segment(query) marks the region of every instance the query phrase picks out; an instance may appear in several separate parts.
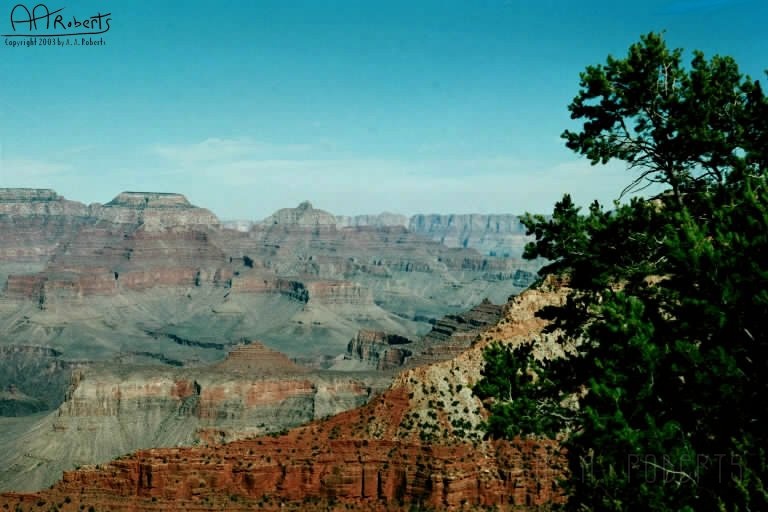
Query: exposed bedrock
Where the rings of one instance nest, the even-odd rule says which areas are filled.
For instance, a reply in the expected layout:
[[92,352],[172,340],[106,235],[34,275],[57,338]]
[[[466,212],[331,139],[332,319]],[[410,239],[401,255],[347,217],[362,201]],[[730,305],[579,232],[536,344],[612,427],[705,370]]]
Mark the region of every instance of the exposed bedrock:
[[377,227],[392,226],[399,226],[408,227],[409,223],[409,219],[404,215],[393,213],[385,212],[380,214],[349,216],[336,216],[336,224],[340,227],[356,227],[373,226]]
[[71,235],[88,222],[89,208],[81,203],[66,200],[52,190],[44,189],[18,189],[0,188],[0,261],[24,261],[33,262],[44,261],[51,256],[61,240]]
[[408,357],[412,355],[412,351],[407,347],[413,341],[403,336],[378,331],[362,330],[349,342],[347,349],[347,357],[364,363],[378,370],[388,370],[402,367]]
[[252,435],[278,431],[351,409],[365,403],[389,381],[381,377],[310,371],[291,362],[287,357],[258,343],[236,347],[225,361],[212,366],[183,370],[169,370],[156,367],[124,367],[120,369],[102,366],[74,371],[63,403],[52,413],[40,419],[14,438],[7,436],[0,444],[0,455],[7,465],[0,472],[0,489],[30,490],[47,486],[61,476],[61,471],[83,464],[105,462],[118,455],[142,448],[228,441]]
[[478,214],[453,214],[441,215],[435,214],[425,215],[421,214],[411,217],[408,227],[412,231],[429,237],[451,247],[471,247],[486,255],[505,256],[520,258],[525,245],[531,238],[526,235],[526,228],[521,224],[519,216],[507,214],[484,215]]
[[123,192],[104,205],[92,205],[91,210],[91,215],[99,219],[114,223],[137,224],[143,224],[146,231],[158,231],[177,226],[214,226],[219,225],[219,220],[213,213],[208,210],[194,206],[181,194],[148,192]]
[[272,215],[263,220],[263,224],[268,225],[287,225],[313,227],[316,226],[336,226],[336,219],[333,215],[326,211],[313,208],[312,204],[308,201],[304,201],[295,208],[288,208],[280,209]]
[[63,478],[49,490],[27,495],[4,494],[0,501],[25,511],[35,509],[39,503],[55,503],[66,511],[92,506],[97,509],[130,510],[194,509],[199,510],[342,510],[346,509],[402,511],[423,508],[457,510],[487,509],[504,510],[546,510],[564,502],[567,497],[558,483],[568,475],[564,453],[555,440],[539,439],[492,442],[484,439],[481,424],[487,417],[484,404],[470,391],[483,370],[483,350],[493,341],[511,345],[534,343],[534,353],[553,358],[562,347],[558,333],[542,332],[547,322],[535,314],[543,307],[562,304],[566,295],[561,288],[527,291],[509,302],[499,323],[484,330],[479,340],[455,358],[402,371],[388,390],[362,407],[271,437],[244,439],[220,446],[143,450],[98,467],[91,466],[64,473]]
[[478,340],[481,334],[490,327],[496,325],[502,316],[505,306],[492,304],[489,300],[485,300],[466,312],[448,315],[436,321],[430,331],[422,337],[414,340],[400,336],[379,331],[362,330],[349,342],[345,358],[364,363],[369,367],[381,370],[420,365],[451,359],[470,347],[472,343]]

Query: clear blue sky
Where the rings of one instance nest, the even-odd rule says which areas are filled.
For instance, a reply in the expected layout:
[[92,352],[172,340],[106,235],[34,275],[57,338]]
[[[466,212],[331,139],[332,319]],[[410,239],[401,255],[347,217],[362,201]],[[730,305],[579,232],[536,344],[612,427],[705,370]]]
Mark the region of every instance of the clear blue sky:
[[[526,0],[248,1],[168,1],[48,0],[49,9],[80,18],[111,11],[111,27],[100,47],[10,47],[0,38],[0,186],[51,187],[67,197],[85,202],[106,202],[122,190],[176,191],[225,218],[263,218],[277,208],[297,205],[303,199],[338,214],[397,212],[550,212],[552,203],[568,190],[581,203],[612,200],[630,178],[621,166],[595,167],[565,149],[558,135],[571,124],[566,107],[578,89],[578,73],[588,65],[604,62],[607,54],[623,55],[640,34],[662,30],[673,47],[735,56],[743,72],[762,79],[768,64],[768,2],[762,0],[530,1]],[[10,32],[9,13],[14,2],[0,2],[0,33]]]

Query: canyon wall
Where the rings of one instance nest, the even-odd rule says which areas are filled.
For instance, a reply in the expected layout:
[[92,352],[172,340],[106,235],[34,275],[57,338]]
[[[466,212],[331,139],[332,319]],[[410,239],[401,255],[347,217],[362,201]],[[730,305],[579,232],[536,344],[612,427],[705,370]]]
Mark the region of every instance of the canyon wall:
[[423,365],[451,359],[457,356],[470,347],[472,343],[477,342],[485,331],[498,323],[503,314],[504,306],[492,304],[489,300],[485,300],[478,305],[462,313],[448,315],[434,322],[432,329],[422,337],[413,340],[400,336],[378,331],[361,330],[348,344],[345,360],[362,363],[366,367],[384,370]]
[[50,502],[67,511],[89,506],[119,510],[193,509],[198,510],[336,510],[353,509],[402,511],[420,507],[457,510],[546,510],[567,500],[559,481],[568,476],[565,455],[555,440],[543,439],[492,441],[484,439],[481,425],[487,416],[484,404],[470,391],[482,373],[484,348],[493,341],[507,344],[532,343],[540,357],[560,357],[559,333],[544,333],[547,322],[535,315],[543,307],[562,304],[567,293],[561,286],[523,292],[504,307],[501,321],[483,330],[474,344],[454,358],[403,371],[385,393],[363,406],[274,437],[257,437],[209,447],[142,450],[104,465],[65,472],[62,479],[50,489],[32,494],[11,493],[0,496],[0,502],[25,511]]
[[356,335],[348,344],[346,357],[352,360],[356,360],[378,370],[386,370],[404,367],[405,362],[413,353],[408,347],[414,342],[402,336],[379,331],[361,330]]
[[520,221],[521,216],[509,214],[417,214],[410,217],[394,213],[369,214],[350,216],[334,216],[323,210],[314,209],[310,202],[304,202],[295,209],[283,209],[261,221],[240,220],[224,221],[223,225],[230,229],[245,232],[265,226],[280,224],[298,225],[306,227],[366,228],[405,227],[411,232],[451,247],[472,248],[486,256],[520,258],[526,243],[533,239],[526,235],[526,229]]
[[219,226],[219,220],[213,213],[208,210],[194,206],[181,194],[148,192],[123,192],[104,205],[92,205],[90,211],[91,216],[104,221],[122,224],[142,224],[146,231],[158,231],[179,226]]
[[[400,219],[386,216],[350,221],[348,227],[340,226],[335,217],[306,203],[274,213],[271,223],[256,224],[247,231],[224,229],[209,211],[193,206],[183,195],[125,191],[106,204],[88,206],[66,200],[51,190],[4,189],[0,190],[0,277],[3,288],[0,299],[0,346],[43,345],[59,352],[64,361],[111,361],[116,364],[160,363],[174,367],[198,365],[223,359],[225,348],[244,339],[261,339],[295,357],[327,362],[345,351],[349,341],[361,328],[415,338],[427,332],[444,315],[463,311],[488,298],[498,303],[523,289],[537,270],[536,263],[486,256],[464,247],[449,248],[399,225],[383,225]],[[27,384],[35,379],[20,373],[4,392],[9,403],[42,398]],[[390,350],[380,360],[383,369],[398,365],[410,356],[406,350]],[[369,360],[362,367],[372,370]]]
[[399,226],[408,227],[409,223],[409,219],[404,215],[393,213],[385,212],[380,214],[370,215],[342,216],[336,216],[336,224],[340,227],[357,227],[372,226],[376,227],[393,226]]
[[51,256],[60,242],[88,222],[89,208],[80,203],[66,200],[52,190],[44,189],[18,189],[0,188],[0,262],[20,261],[27,262],[42,262]]
[[142,448],[223,442],[282,430],[352,409],[365,403],[389,382],[389,378],[311,371],[292,362],[285,356],[258,343],[236,346],[225,360],[212,366],[186,369],[96,365],[74,369],[63,403],[53,412],[37,420],[16,436],[9,434],[0,442],[0,455],[6,463],[0,471],[0,489],[35,490],[49,485],[61,476],[61,471],[72,469],[77,465],[103,463],[119,455]]
[[421,234],[451,247],[468,247],[473,248],[486,255],[490,255],[520,258],[526,243],[532,239],[526,235],[526,228],[521,224],[519,216],[506,214],[492,215],[468,214],[464,215],[456,214],[441,215],[435,214],[425,215],[421,214],[411,217],[408,227],[412,232]]

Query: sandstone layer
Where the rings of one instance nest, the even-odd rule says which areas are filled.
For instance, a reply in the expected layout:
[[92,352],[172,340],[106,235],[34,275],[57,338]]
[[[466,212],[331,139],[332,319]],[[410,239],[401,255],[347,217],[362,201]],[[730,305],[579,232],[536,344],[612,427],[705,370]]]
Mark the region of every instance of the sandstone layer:
[[483,405],[470,390],[480,377],[483,349],[492,341],[509,344],[532,343],[542,357],[558,357],[556,333],[542,333],[546,321],[535,315],[543,307],[564,302],[565,290],[556,286],[528,291],[508,302],[500,322],[484,330],[472,346],[454,358],[404,371],[386,392],[361,408],[300,427],[282,435],[239,440],[221,446],[169,449],[143,450],[98,467],[91,466],[66,473],[51,489],[33,494],[4,494],[0,501],[24,511],[51,503],[66,511],[92,506],[100,510],[155,510],[162,509],[213,510],[287,509],[298,510],[409,510],[415,507],[464,510],[492,507],[498,510],[542,510],[566,500],[557,481],[567,476],[564,455],[555,440],[484,441],[480,426],[486,414]]
[[[0,470],[0,490],[36,490],[49,485],[61,477],[61,472],[81,465],[107,462],[117,456],[142,448],[219,443],[253,435],[275,432],[351,409],[367,402],[377,390],[383,389],[391,379],[382,376],[311,371],[296,364],[282,354],[257,343],[236,346],[224,361],[214,365],[190,369],[165,370],[161,367],[113,366],[98,365],[73,371],[64,401],[56,411],[27,423],[23,431],[6,433],[0,441],[0,456],[6,462]],[[18,408],[25,404],[20,396],[12,396]],[[0,401],[18,393],[0,393]]]

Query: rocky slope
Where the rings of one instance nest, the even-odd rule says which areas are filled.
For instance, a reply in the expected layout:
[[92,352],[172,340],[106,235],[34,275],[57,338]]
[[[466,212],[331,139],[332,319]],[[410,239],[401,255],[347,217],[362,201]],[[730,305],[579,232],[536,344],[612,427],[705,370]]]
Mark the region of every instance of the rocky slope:
[[[72,465],[102,460],[138,448],[216,439],[221,440],[293,425],[349,408],[367,400],[372,389],[391,378],[391,371],[417,353],[410,348],[373,357],[376,351],[367,351],[369,361],[336,370],[370,370],[370,375],[325,372],[320,376],[287,370],[278,376],[259,378],[257,385],[230,369],[210,369],[235,345],[254,338],[299,360],[326,360],[328,366],[362,328],[415,339],[430,330],[438,318],[466,309],[488,297],[497,302],[522,289],[519,272],[535,272],[535,265],[510,259],[486,257],[468,248],[448,248],[399,226],[337,225],[336,218],[307,204],[275,213],[270,224],[259,224],[244,232],[222,228],[214,215],[177,194],[123,192],[106,204],[85,205],[66,200],[51,190],[0,189],[0,275],[5,283],[0,298],[0,414],[25,416],[3,418],[0,451],[9,468],[0,478],[12,485],[38,486]],[[70,390],[70,374],[75,369],[81,377]],[[279,397],[276,402],[260,403],[258,396]],[[174,390],[178,380],[185,391]]]
[[[355,407],[391,382],[393,370],[409,365],[449,359],[479,337],[478,333],[499,320],[503,308],[486,302],[461,315],[450,315],[438,321],[428,334],[416,340],[377,331],[360,331],[348,346],[349,355],[343,360],[336,359],[331,371],[312,371],[293,362],[285,356],[258,343],[234,346],[224,361],[213,365],[170,370],[157,366],[138,366],[125,362],[119,366],[97,363],[69,365],[60,360],[61,353],[40,347],[14,348],[5,351],[7,361],[18,359],[29,365],[46,355],[48,368],[38,374],[38,380],[52,397],[56,394],[55,386],[73,370],[64,401],[54,413],[27,422],[19,421],[17,434],[7,434],[0,444],[0,457],[11,462],[6,471],[0,471],[0,489],[35,490],[54,481],[62,472],[78,465],[104,462],[115,456],[137,448],[189,445],[201,442],[221,442],[301,424]],[[29,413],[45,409],[39,401],[22,394],[10,383],[13,392],[0,393],[0,404],[10,410]],[[17,375],[10,370],[6,376],[12,383]],[[176,337],[177,342],[193,342]],[[159,339],[163,332],[154,332]]]
[[336,220],[334,216],[328,212],[314,208],[310,202],[304,201],[295,208],[287,208],[281,209],[261,222],[266,225],[283,225],[303,227],[332,226],[336,226]]
[[466,312],[448,315],[435,322],[431,330],[424,336],[414,340],[400,336],[379,331],[362,330],[349,342],[346,355],[343,362],[337,363],[338,368],[350,361],[362,364],[353,366],[381,370],[418,366],[450,359],[458,355],[478,341],[486,330],[499,322],[503,313],[504,307],[485,300]]
[[563,303],[566,290],[551,281],[541,289],[527,291],[509,302],[498,325],[484,329],[476,343],[455,358],[403,371],[388,390],[364,407],[298,428],[276,437],[245,439],[220,446],[189,448],[144,450],[99,467],[92,466],[65,473],[61,481],[48,490],[26,495],[16,493],[1,495],[0,502],[24,511],[55,504],[61,510],[76,510],[91,506],[99,510],[248,510],[252,509],[339,510],[352,508],[371,510],[411,510],[413,506],[468,510],[486,506],[504,510],[541,509],[566,500],[556,481],[566,475],[563,455],[555,440],[484,441],[479,427],[485,415],[483,405],[470,391],[481,375],[483,348],[493,341],[511,344],[534,343],[541,358],[559,356],[556,335],[541,333],[546,321],[534,314],[544,306]]
[[361,330],[348,344],[344,362],[337,363],[337,367],[342,366],[348,360],[358,361],[366,367],[382,370],[401,368],[414,353],[403,345],[411,346],[414,342],[406,337],[385,333],[381,331]]
[[18,416],[55,408],[61,401],[61,394],[68,384],[72,371],[83,366],[84,362],[62,360],[62,353],[47,347],[28,345],[11,345],[9,346],[0,346],[0,416]]
[[297,365],[281,354],[258,343],[237,346],[222,363],[193,369],[165,370],[161,367],[105,366],[78,369],[73,374],[63,403],[54,412],[27,423],[26,428],[7,432],[0,441],[0,456],[6,462],[0,472],[0,489],[35,490],[51,484],[61,476],[61,472],[82,464],[106,462],[119,455],[141,448],[184,445],[228,441],[250,435],[274,432],[344,411],[366,403],[375,391],[385,386],[391,380],[383,376],[312,371]]
[[43,189],[16,189],[0,188],[0,263],[20,262],[31,263],[43,263],[51,256],[60,242],[89,221],[90,210],[81,203],[66,200],[51,190]]

